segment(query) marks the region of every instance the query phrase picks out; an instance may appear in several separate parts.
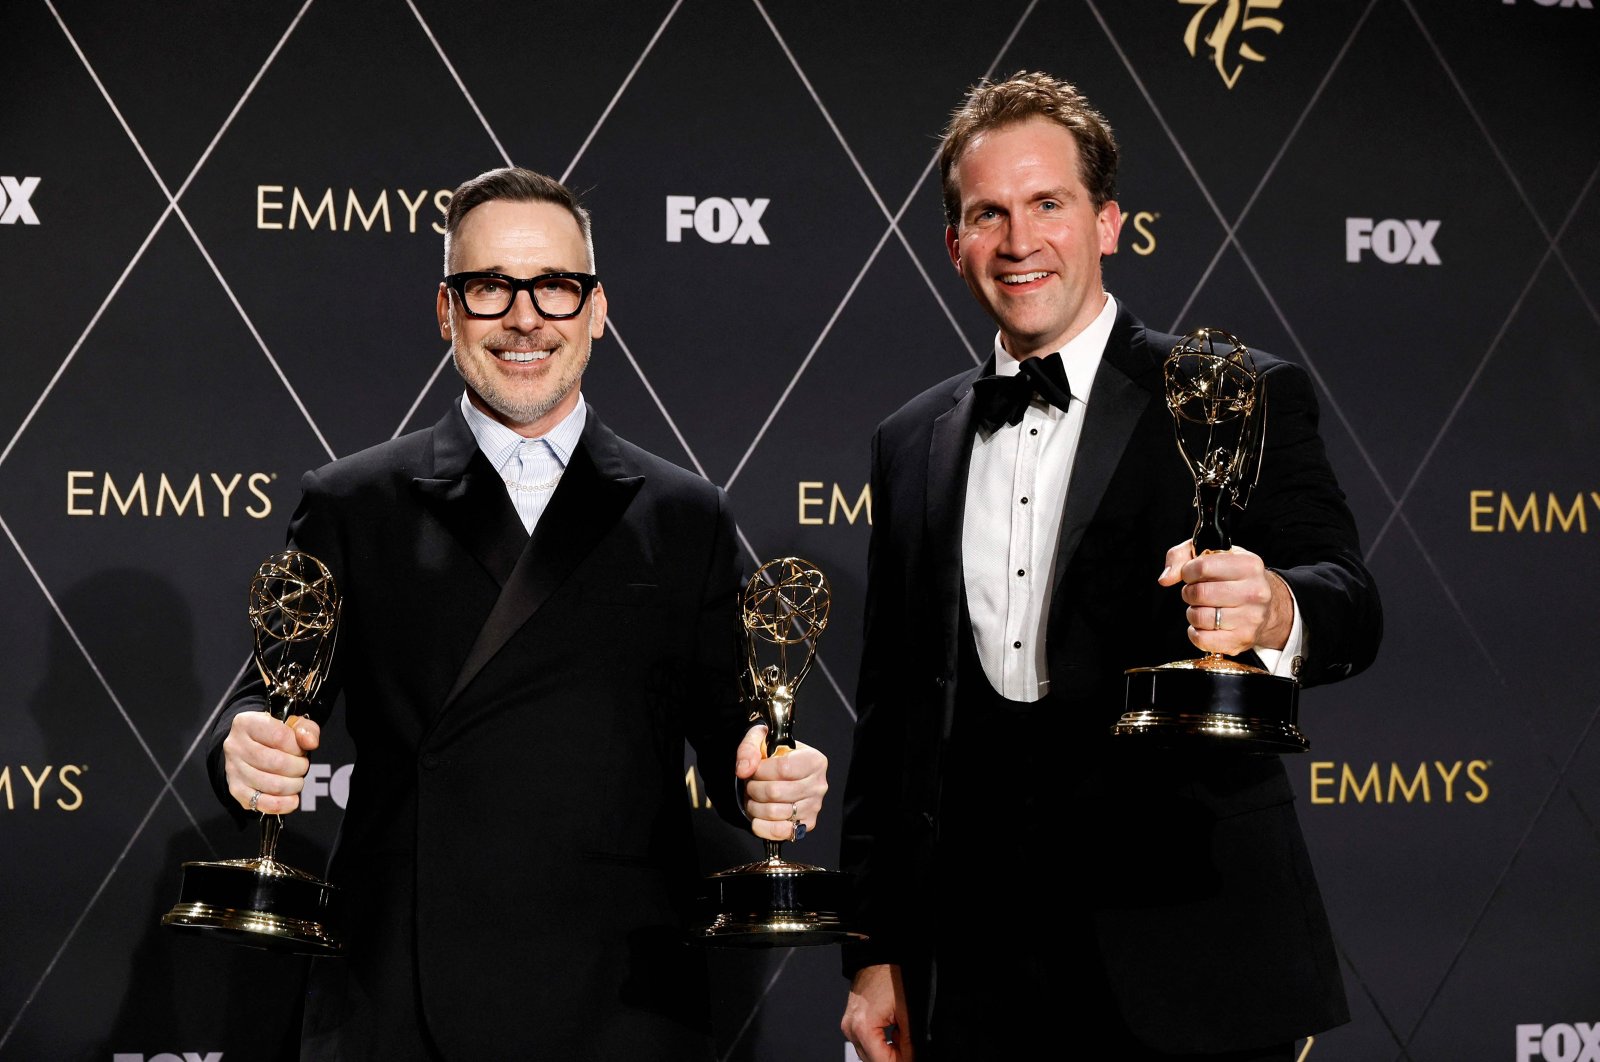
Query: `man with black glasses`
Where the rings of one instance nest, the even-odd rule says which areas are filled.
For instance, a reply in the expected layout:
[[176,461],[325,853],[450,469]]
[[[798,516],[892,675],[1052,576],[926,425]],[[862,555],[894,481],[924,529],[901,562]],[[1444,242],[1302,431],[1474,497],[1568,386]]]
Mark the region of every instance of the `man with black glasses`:
[[[705,963],[680,932],[698,872],[682,778],[685,739],[723,816],[765,839],[790,841],[815,826],[826,786],[826,758],[807,746],[768,760],[739,700],[740,654],[734,525],[721,489],[618,438],[586,404],[579,388],[593,341],[602,337],[608,300],[595,272],[588,214],[563,185],[538,173],[508,167],[483,174],[457,188],[446,215],[445,276],[436,293],[437,318],[467,390],[436,425],[309,472],[288,538],[329,566],[344,601],[338,647],[320,701],[325,710],[340,690],[358,761],[329,878],[347,896],[347,955],[314,962],[306,998],[302,1058],[551,1058],[677,1062],[711,1057]],[[296,809],[318,722],[272,719],[259,680],[238,691],[212,737],[212,784],[241,822]]]

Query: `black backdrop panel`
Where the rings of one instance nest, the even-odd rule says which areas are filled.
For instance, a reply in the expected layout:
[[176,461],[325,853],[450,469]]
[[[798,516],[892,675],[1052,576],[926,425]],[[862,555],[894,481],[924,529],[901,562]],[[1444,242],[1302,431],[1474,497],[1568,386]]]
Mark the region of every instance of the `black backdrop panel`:
[[[1600,704],[1592,677],[1600,506],[1600,16],[1590,0],[999,0],[992,3],[745,0],[158,2],[15,0],[0,6],[0,287],[0,899],[0,1059],[276,1059],[285,1044],[296,961],[161,931],[183,860],[251,855],[257,842],[215,806],[196,751],[249,656],[243,593],[254,565],[281,543],[303,470],[433,421],[461,389],[433,323],[441,203],[461,179],[509,161],[555,173],[586,195],[613,314],[584,393],[622,433],[729,489],[750,564],[793,552],[819,563],[834,582],[834,622],[799,702],[799,734],[831,754],[836,787],[807,855],[835,864],[872,510],[865,494],[870,436],[878,420],[922,388],[987,356],[994,336],[947,261],[933,157],[936,135],[964,88],[982,75],[1039,67],[1076,79],[1111,119],[1125,150],[1119,198],[1128,222],[1106,283],[1153,327],[1220,326],[1309,368],[1319,386],[1325,437],[1385,596],[1387,640],[1371,672],[1303,699],[1312,752],[1289,764],[1338,937],[1355,1020],[1313,1044],[1313,1062],[1576,1061],[1600,1019]],[[845,991],[832,948],[713,955],[720,1054],[731,1062],[851,1058],[836,1029]],[[290,863],[320,867],[336,833],[352,755],[335,724],[283,842]],[[706,870],[752,858],[758,846],[717,821],[690,776]]]

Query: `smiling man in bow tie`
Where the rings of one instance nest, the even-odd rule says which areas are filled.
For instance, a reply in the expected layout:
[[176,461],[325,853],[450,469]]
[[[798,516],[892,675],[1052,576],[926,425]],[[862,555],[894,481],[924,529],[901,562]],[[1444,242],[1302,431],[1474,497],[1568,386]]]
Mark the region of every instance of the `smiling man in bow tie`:
[[847,788],[842,863],[862,880],[860,923],[871,939],[845,946],[845,972],[853,981],[841,1028],[867,1062],[1053,1057],[1285,1062],[1298,1039],[1349,1019],[1333,943],[1283,766],[1275,755],[1163,753],[1114,741],[1127,668],[1209,652],[1235,654],[1308,685],[1360,672],[1376,655],[1382,614],[1351,518],[1316,431],[1317,404],[1304,371],[1264,354],[1255,361],[1273,388],[1259,485],[1235,529],[1232,551],[1194,556],[1194,482],[1176,447],[1162,388],[1162,361],[1180,338],[1148,330],[1103,287],[1102,258],[1115,253],[1123,218],[1114,197],[1118,147],[1107,122],[1072,85],[1039,72],[974,87],[945,130],[940,156],[949,258],[998,329],[989,363],[927,390],[883,422],[874,440],[872,543],[858,721]]

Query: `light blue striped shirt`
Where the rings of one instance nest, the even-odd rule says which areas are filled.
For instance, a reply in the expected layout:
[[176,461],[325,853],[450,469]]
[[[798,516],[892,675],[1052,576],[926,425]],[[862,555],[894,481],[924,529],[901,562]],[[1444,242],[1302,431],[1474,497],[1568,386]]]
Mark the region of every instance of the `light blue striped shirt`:
[[581,437],[587,416],[586,405],[580,393],[577,406],[545,435],[531,439],[524,437],[477,409],[464,391],[460,401],[463,415],[480,449],[505,483],[508,494],[525,528],[531,534],[549,501]]

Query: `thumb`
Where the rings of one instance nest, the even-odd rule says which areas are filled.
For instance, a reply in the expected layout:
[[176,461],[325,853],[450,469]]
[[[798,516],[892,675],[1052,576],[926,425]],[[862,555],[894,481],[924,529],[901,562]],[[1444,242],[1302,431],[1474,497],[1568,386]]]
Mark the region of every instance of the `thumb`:
[[736,753],[736,764],[735,773],[737,778],[748,779],[753,775],[759,763],[765,756],[765,739],[767,731],[765,724],[756,724],[749,729],[740,744]]
[[1189,539],[1170,548],[1165,557],[1165,566],[1158,579],[1158,585],[1171,586],[1181,581],[1181,567],[1194,557],[1193,540]]
[[283,722],[292,730],[297,744],[302,751],[308,751],[316,749],[320,744],[320,727],[318,723],[310,718],[298,716],[290,716]]

